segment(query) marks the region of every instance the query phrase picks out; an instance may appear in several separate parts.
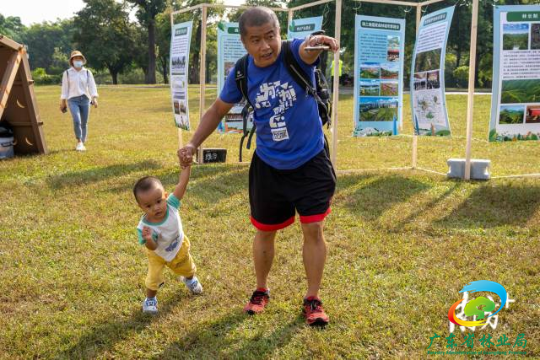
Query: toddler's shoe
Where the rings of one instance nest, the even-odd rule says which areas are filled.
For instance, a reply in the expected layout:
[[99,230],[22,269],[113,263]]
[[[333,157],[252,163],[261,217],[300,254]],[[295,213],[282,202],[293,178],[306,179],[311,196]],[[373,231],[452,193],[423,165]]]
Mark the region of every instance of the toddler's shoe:
[[194,275],[192,279],[188,279],[184,277],[180,277],[181,279],[192,294],[197,295],[202,294],[203,290],[203,288],[201,284],[196,276],[195,277]]
[[79,151],[86,151],[86,149],[84,145],[84,143],[80,142],[78,144],[77,142],[76,150]]
[[155,314],[159,313],[158,312],[157,306],[158,302],[156,297],[152,298],[146,298],[143,302],[143,313]]

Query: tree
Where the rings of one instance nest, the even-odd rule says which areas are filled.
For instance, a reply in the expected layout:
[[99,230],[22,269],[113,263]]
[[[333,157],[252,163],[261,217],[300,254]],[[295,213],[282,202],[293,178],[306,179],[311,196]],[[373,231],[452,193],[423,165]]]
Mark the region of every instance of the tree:
[[[202,10],[193,12],[180,14],[175,16],[175,23],[193,20],[192,39],[190,49],[190,60],[189,83],[194,84],[199,84],[200,55],[201,49],[201,37],[202,29],[201,24]],[[208,8],[207,19],[207,52],[211,43],[216,40],[216,31],[211,29],[212,27],[212,19],[217,18],[224,14],[224,9],[216,9]],[[211,4],[216,3],[216,0],[189,0],[185,1],[175,1],[173,8],[176,10],[197,5],[203,3],[207,3]],[[212,65],[212,62],[217,62],[215,56],[207,65],[207,75]],[[209,79],[208,74],[206,79]]]
[[156,16],[160,13],[165,10],[167,4],[167,0],[127,0],[128,2],[138,6],[137,17],[141,25],[147,28],[148,32],[148,65],[146,73],[146,83],[151,84],[156,84],[156,73],[155,75],[156,67]]
[[[44,68],[48,73],[52,73],[51,68],[54,64],[55,60],[54,55],[56,49],[68,56],[73,48],[72,40],[73,28],[73,21],[71,20],[59,20],[56,22],[44,22],[40,24],[33,24],[24,32],[23,41],[28,47],[29,60],[32,68]],[[67,61],[63,66],[68,67]]]
[[85,55],[92,66],[97,69],[107,68],[112,78],[113,84],[118,84],[118,73],[122,72],[126,66],[131,63],[134,40],[134,31],[133,27],[129,22],[129,15],[122,5],[113,0],[84,0],[86,5],[82,10],[78,12],[74,20],[74,24],[76,28],[74,38],[79,48]]
[[171,9],[169,8],[164,12],[156,16],[156,32],[157,54],[157,59],[159,63],[160,67],[160,72],[162,73],[165,84],[168,84],[169,59],[170,51],[171,29],[170,17]]
[[26,28],[21,22],[20,17],[5,17],[0,13],[0,33],[18,42],[22,42],[22,41]]

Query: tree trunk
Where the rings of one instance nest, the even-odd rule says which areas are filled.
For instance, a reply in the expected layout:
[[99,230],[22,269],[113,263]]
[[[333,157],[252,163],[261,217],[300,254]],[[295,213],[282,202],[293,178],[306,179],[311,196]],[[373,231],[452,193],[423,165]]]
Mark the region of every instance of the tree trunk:
[[169,59],[165,59],[161,58],[162,72],[164,84],[168,84],[169,83],[168,78],[168,71],[167,60]]
[[456,67],[457,69],[460,65],[462,54],[462,38],[460,28],[460,15],[459,13],[461,6],[457,6],[457,13],[456,20],[457,24],[456,28],[458,29],[458,39],[456,53]]
[[148,56],[149,54],[148,63],[148,69],[146,75],[146,84],[156,84],[156,65],[155,42],[155,19],[150,19],[148,26]]
[[[199,47],[199,51],[193,51],[193,58],[191,62],[192,66],[190,67],[189,78],[189,84],[200,84],[200,79],[199,72],[200,66],[199,62],[200,56],[201,32],[202,31],[201,26],[202,21],[198,21],[196,36],[196,40]],[[194,45],[193,50],[197,50]]]
[[107,66],[107,67],[111,76],[113,84],[113,85],[117,85],[118,83],[118,76],[119,70],[117,70],[114,66],[110,65]]

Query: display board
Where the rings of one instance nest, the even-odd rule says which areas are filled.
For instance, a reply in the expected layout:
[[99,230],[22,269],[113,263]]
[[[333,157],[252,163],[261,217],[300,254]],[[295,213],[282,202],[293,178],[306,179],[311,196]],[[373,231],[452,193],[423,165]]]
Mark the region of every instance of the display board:
[[173,112],[176,126],[185,130],[190,130],[188,95],[189,54],[192,30],[192,21],[177,24],[172,27],[171,36],[170,63],[170,83]]
[[444,69],[447,40],[455,6],[452,6],[429,14],[422,17],[415,45],[411,70],[411,103],[413,124],[416,135],[446,136],[450,134],[450,126],[446,106],[444,76]]
[[[218,22],[217,42],[218,74],[217,84],[218,94],[223,89],[226,79],[230,72],[234,70],[235,65],[238,60],[247,53],[242,43],[240,35],[238,23],[224,22]],[[223,119],[218,128],[218,131],[224,133],[243,133],[243,127],[242,110],[246,104],[243,99],[240,103],[235,104],[229,112]],[[249,124],[248,129],[250,128],[251,124]]]
[[494,9],[494,32],[493,83],[493,91],[489,139],[491,141],[520,140],[538,140],[540,136],[540,6],[499,6]]
[[314,32],[322,30],[323,16],[317,17],[303,18],[297,19],[293,19],[288,27],[287,39],[299,38],[302,39],[308,36]]
[[405,29],[405,20],[391,18],[356,15],[355,20],[355,42],[354,127],[353,136],[373,136],[398,135],[398,125],[402,120],[403,96],[403,76]]

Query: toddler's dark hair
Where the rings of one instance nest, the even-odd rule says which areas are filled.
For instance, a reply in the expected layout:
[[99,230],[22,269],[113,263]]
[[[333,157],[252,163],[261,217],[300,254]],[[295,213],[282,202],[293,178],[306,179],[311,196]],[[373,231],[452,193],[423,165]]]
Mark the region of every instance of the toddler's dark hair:
[[157,178],[153,176],[147,176],[138,180],[134,186],[133,191],[134,196],[137,201],[138,201],[138,193],[144,192],[149,190],[155,187],[162,187],[162,185],[161,181]]

